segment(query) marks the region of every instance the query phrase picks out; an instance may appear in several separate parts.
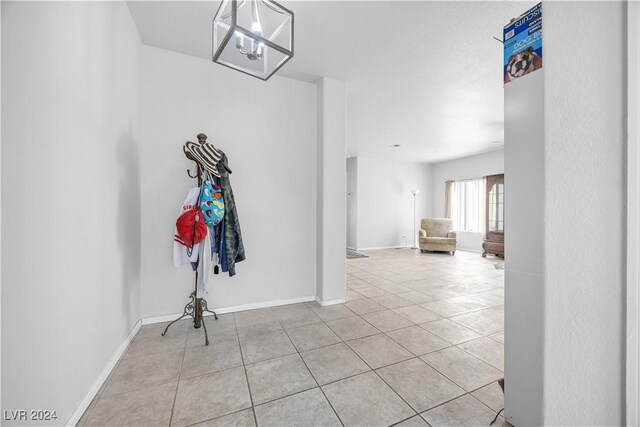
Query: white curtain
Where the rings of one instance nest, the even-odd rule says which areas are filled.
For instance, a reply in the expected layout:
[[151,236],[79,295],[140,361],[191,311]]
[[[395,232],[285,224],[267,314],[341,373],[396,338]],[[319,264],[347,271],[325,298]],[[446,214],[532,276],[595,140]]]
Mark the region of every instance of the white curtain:
[[453,196],[451,199],[451,216],[455,230],[464,231],[483,232],[483,226],[484,199],[483,194],[483,180],[480,178],[471,180],[455,181],[453,188]]
[[452,219],[452,201],[454,197],[455,181],[445,181],[445,218]]

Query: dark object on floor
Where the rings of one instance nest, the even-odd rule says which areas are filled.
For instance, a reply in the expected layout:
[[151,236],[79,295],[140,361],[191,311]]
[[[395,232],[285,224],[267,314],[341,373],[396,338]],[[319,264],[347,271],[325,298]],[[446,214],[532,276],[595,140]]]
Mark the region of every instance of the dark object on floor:
[[483,246],[482,244],[483,250],[482,257],[486,258],[487,254],[492,254],[500,258],[504,258],[504,245],[502,242],[488,241],[484,241]]
[[425,250],[421,249],[420,252],[423,253],[450,253],[451,255],[455,255],[455,251],[433,251]]
[[504,270],[505,266],[504,268],[504,262],[502,262],[494,264],[494,268],[497,269]]
[[346,258],[348,259],[363,258],[367,258],[368,256],[349,249],[347,249],[346,252]]
[[490,426],[494,424],[498,418],[500,414],[504,411],[504,408],[502,408],[496,415],[492,422],[489,424]]
[[[494,424],[498,418],[500,414],[504,411],[504,408],[502,408],[496,415],[492,422],[489,424],[490,426]],[[498,381],[498,383],[502,390],[502,391],[504,395],[504,378],[500,378]]]

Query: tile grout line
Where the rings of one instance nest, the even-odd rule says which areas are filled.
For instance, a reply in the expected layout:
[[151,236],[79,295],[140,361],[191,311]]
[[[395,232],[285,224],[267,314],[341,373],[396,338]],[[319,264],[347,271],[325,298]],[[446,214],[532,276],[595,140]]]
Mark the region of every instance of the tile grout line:
[[[466,343],[480,338],[487,337],[486,335],[481,334],[477,337],[466,339],[457,343],[452,343],[445,338],[441,336],[434,332],[428,330],[422,326],[428,323],[433,323],[431,322],[425,322],[427,323],[418,324],[417,326],[421,327],[423,329],[439,338],[444,340],[450,343],[454,346]],[[467,329],[469,329],[473,332],[478,334],[480,333],[476,331],[454,322],[457,325],[461,326]],[[440,319],[443,320],[450,320],[448,319]],[[441,320],[436,320],[439,321]]]
[[[365,322],[369,324],[381,333],[377,334],[367,335],[364,336],[345,341],[339,336],[338,336],[342,341],[345,344],[353,351],[351,347],[348,342],[370,337],[381,334],[386,336],[414,356],[414,357],[382,366],[375,369],[380,369],[407,361],[412,359],[417,358],[421,360],[437,372],[455,384],[459,387],[464,390],[464,388],[460,387],[456,382],[447,377],[442,373],[432,366],[420,358],[428,354],[430,354],[453,347],[457,347],[458,344],[453,344],[443,338],[439,337],[448,343],[450,343],[450,345],[446,347],[429,352],[420,355],[416,355],[408,349],[398,342],[391,337],[388,336],[386,332],[381,331],[365,319],[360,315],[356,314],[356,316],[361,318]],[[467,352],[471,356],[488,365],[493,368],[493,365],[489,364],[483,360]],[[477,339],[482,338],[487,336],[483,336],[472,339],[461,343],[465,343]],[[414,325],[406,327],[407,328],[411,327],[416,326],[420,327],[420,324],[414,324]],[[367,363],[363,359],[363,362],[373,370]],[[395,330],[406,329],[404,328],[400,328]],[[318,347],[319,348],[323,348],[328,346]],[[430,333],[430,332],[425,330],[425,332]],[[357,353],[355,354],[360,357]],[[331,329],[329,325],[327,326]],[[391,330],[390,332],[395,331]],[[437,337],[437,335],[433,334],[434,335]],[[312,349],[311,351],[316,349]]]
[[[344,423],[339,416],[337,412],[333,406],[331,402],[326,395],[324,391],[311,371],[299,350],[295,345],[291,339],[287,331],[283,326],[285,333],[297,352],[298,357],[301,359],[307,371],[316,384],[317,387],[321,392],[334,413],[341,424],[344,427]],[[328,328],[328,326],[323,321],[323,325]],[[341,338],[334,333],[339,340]]]
[[[434,367],[429,364],[425,361],[420,358],[423,356],[417,356],[416,358],[420,360],[428,366],[435,370],[438,373],[457,386],[465,392],[464,394],[455,397],[447,401],[421,412],[416,411],[410,404],[409,406],[422,418],[427,424],[431,425],[424,419],[421,414],[426,412],[443,405],[459,398],[469,395],[475,400],[491,410],[495,415],[496,411],[494,411],[494,410],[474,396],[471,394],[474,392],[493,383],[497,381],[491,381],[491,382],[479,387],[476,389],[467,392],[464,388],[460,387],[457,383],[450,378],[445,375]],[[378,373],[374,368],[373,370],[382,380],[389,387],[404,401],[404,399],[397,393],[395,389],[388,384]],[[473,355],[461,348],[459,348],[463,351],[473,357],[493,368],[496,368],[492,366],[494,365],[489,364],[483,360]],[[392,337],[387,337],[397,343],[400,346],[411,353],[411,354],[415,354],[414,353],[405,348],[402,344],[396,342]],[[476,339],[485,338],[487,338],[489,334],[483,334],[477,331],[474,331],[481,334],[481,337],[475,338]],[[415,415],[412,416],[404,420],[402,420],[395,424],[398,424],[409,419],[413,418]],[[401,363],[405,362],[406,360],[404,361],[397,362],[395,363],[387,366],[390,366]],[[446,347],[446,348],[457,347],[456,343],[451,345],[451,346]],[[424,355],[436,352],[437,351],[444,350],[445,348],[439,350],[435,350],[434,352],[427,353]],[[419,323],[414,325],[421,327]],[[387,335],[386,333],[381,331],[386,337]],[[500,333],[498,332],[492,332],[491,334]],[[377,369],[381,369],[385,367],[387,367],[385,366]],[[443,317],[444,320],[449,318]],[[463,325],[461,326],[465,327],[467,326]],[[469,341],[473,341],[474,339],[471,339],[473,340],[469,340]],[[424,330],[428,333],[429,331]],[[367,320],[363,318],[363,320],[365,320],[366,321]],[[421,304],[417,304],[415,305],[419,305]],[[442,320],[442,319],[438,319],[438,320]],[[413,359],[409,359],[407,360],[411,360]],[[406,401],[404,402],[408,404]],[[436,334],[433,335],[437,336]],[[502,372],[504,371],[499,370]],[[360,317],[362,317],[361,314]],[[494,307],[489,307],[492,308]],[[429,322],[424,322],[427,323]]]
[[420,415],[427,412],[451,402],[460,398],[468,395],[482,404],[486,407],[490,409],[495,415],[497,412],[474,396],[471,394],[498,381],[493,381],[477,388],[471,391],[467,391],[463,389],[466,392],[462,394],[446,401],[432,407],[418,414]]
[[180,366],[178,370],[178,376],[176,384],[176,388],[170,415],[169,420],[169,427],[171,427],[173,420],[177,398],[178,391],[180,387],[180,384],[182,369],[184,363],[184,359],[186,351],[188,338],[190,329],[190,325],[186,330],[184,346],[182,352],[182,357],[180,362]]
[[[385,367],[405,362],[414,358],[411,358],[396,362],[392,364],[380,367],[375,369],[370,366],[359,354],[351,348],[347,342],[343,343],[348,346],[351,350],[357,356],[370,368],[370,372],[372,372],[386,385],[391,389],[393,393],[399,397],[411,410],[416,413],[407,419],[411,418],[416,415],[419,415],[419,412],[414,409],[393,387],[384,380],[376,370],[377,369],[381,369]],[[363,375],[369,373],[367,372],[359,375]],[[413,355],[414,354],[405,349],[408,352]],[[381,334],[386,336],[382,331]]]
[[[441,349],[435,350],[432,352],[425,353],[424,355],[414,357],[387,365],[379,367],[377,369],[381,369],[386,367],[405,362],[409,360],[415,359],[419,359],[421,361],[448,380],[457,386],[462,390],[466,392],[461,395],[457,396],[454,398],[435,406],[424,411],[422,412],[425,412],[449,402],[456,399],[472,393],[474,390],[470,392],[467,392],[464,388],[460,387],[457,383],[439,371],[434,367],[428,364],[428,363],[421,359],[422,356],[442,350],[447,349],[445,348],[457,347],[457,344],[452,344],[449,346]],[[421,413],[417,411],[402,398],[393,387],[392,387],[381,377],[380,376],[376,370],[376,369],[374,369],[356,353],[355,352],[353,353],[362,360],[370,369],[372,371],[394,392],[406,404],[419,416],[424,420],[424,418],[420,415]],[[373,312],[365,313],[361,314],[355,313],[357,317],[359,317],[364,321],[369,324],[377,330],[379,329],[375,327],[375,326],[366,320],[363,316],[364,315],[377,312],[384,311],[386,311],[384,310],[378,310]],[[414,353],[410,351],[387,335],[386,332],[380,331],[379,330],[380,334],[387,336],[390,339],[395,342],[401,347],[413,355]],[[363,375],[365,373],[359,373],[361,374],[356,374],[352,376],[340,379],[333,382],[331,382],[333,383],[344,380],[345,379],[354,377],[359,375]],[[342,339],[342,337],[338,336],[339,339],[353,352],[353,351],[347,342]],[[370,337],[369,336],[377,335],[379,334],[374,334],[372,335],[368,335],[350,340],[349,341]],[[491,367],[493,367],[492,365],[488,364],[481,359],[480,359],[475,356],[470,354],[470,356],[471,356],[488,365]],[[484,337],[488,336],[487,335],[480,333],[482,337],[479,337],[469,340],[470,341]],[[418,324],[408,319],[406,320],[408,320],[414,324],[414,325],[408,327],[416,326],[420,327],[420,324]],[[493,383],[494,381],[491,382],[480,387],[478,388],[481,388]],[[485,406],[488,406],[483,403],[473,396],[472,397],[476,400],[477,400]],[[436,319],[438,320],[449,319],[446,317],[442,316],[441,315],[442,319]],[[327,323],[326,321],[323,321],[327,327],[331,328]],[[373,299],[365,296],[364,298],[368,299],[373,301]],[[288,337],[289,337],[288,333],[286,332],[286,328],[283,327],[284,330]],[[472,312],[474,311],[470,311],[470,312],[461,313],[460,315]],[[386,308],[386,306],[385,306],[386,310],[390,310],[392,310],[393,309]],[[410,417],[406,419],[408,419],[413,417],[417,415],[413,415]],[[327,385],[332,383],[330,383],[328,383],[323,385],[323,386]],[[392,293],[391,293],[388,295],[396,295]],[[414,305],[422,305],[420,304],[411,304]],[[314,349],[310,349],[312,350],[307,350],[309,351],[316,350]],[[446,298],[449,299],[454,298],[456,297],[452,297],[450,298]],[[491,308],[493,307],[489,307],[487,308],[483,308],[486,309]],[[325,347],[320,347],[318,348],[323,348],[328,346],[323,346]],[[434,335],[437,337],[437,334],[432,334]],[[336,320],[342,320],[340,319],[333,319]],[[295,347],[297,352],[297,346],[296,348],[294,344],[294,346]],[[465,327],[467,326],[463,325],[461,326]],[[449,342],[443,339],[445,338],[441,338],[445,341]],[[429,333],[431,332],[424,330]],[[489,409],[493,411],[490,407]],[[401,329],[405,329],[403,328],[398,328]],[[376,285],[372,285],[370,286],[374,286]],[[473,332],[477,332],[479,331],[475,331]],[[337,344],[333,344],[331,345],[335,345]],[[306,363],[305,361],[305,365],[306,367]],[[300,354],[300,352],[297,353]],[[465,295],[460,295],[463,296]],[[482,310],[484,309],[479,309]],[[394,329],[397,330],[399,329]],[[464,341],[467,342],[469,341]],[[315,381],[315,376],[314,379]],[[401,422],[403,421],[398,421]]]
[[232,313],[234,324],[234,328],[236,332],[236,340],[237,340],[241,358],[242,362],[243,369],[245,376],[245,380],[247,384],[247,387],[250,399],[251,408],[253,415],[254,422],[256,426],[258,425],[255,411],[255,407],[253,401],[253,397],[251,391],[251,387],[248,378],[247,370],[245,362],[241,343],[237,325],[235,317],[235,313]]
[[[374,369],[359,355],[351,347],[347,342],[343,343],[348,346],[354,354],[356,354],[387,386],[410,408],[419,415],[419,412],[414,408],[389,384],[379,374],[375,369],[381,369],[390,366],[402,363],[415,358],[419,359],[419,356],[412,357],[408,359],[403,360],[387,365],[379,367]],[[414,353],[410,351],[403,346],[401,344],[397,343],[398,345],[410,354],[414,356]],[[394,342],[397,342],[389,337],[384,332],[380,331],[382,335],[390,339]],[[367,321],[360,316],[365,322]],[[416,415],[412,415],[410,418]],[[366,338],[365,336],[361,338]],[[361,339],[360,337],[356,339]],[[372,326],[375,328],[375,326],[371,325]]]
[[[241,346],[239,339],[237,328],[235,321],[235,316],[233,316],[233,313],[227,313],[233,318],[234,324],[234,329],[236,332],[236,341],[238,345],[243,367],[245,372],[245,379],[247,383],[251,404],[250,408],[243,408],[233,412],[204,420],[198,421],[185,427],[189,427],[205,422],[222,418],[230,415],[237,414],[248,409],[251,409],[255,425],[257,425],[254,408],[251,395],[249,383],[246,374],[246,369],[244,363]],[[227,368],[216,371],[206,373],[193,376],[188,378],[194,378],[200,376],[209,375],[215,373],[239,368],[241,366],[235,366]]]
[[[337,337],[342,340],[343,344],[345,344],[356,356],[356,357],[360,358],[365,365],[369,367],[370,371],[369,372],[372,372],[380,378],[393,392],[394,393],[412,410],[418,414],[418,412],[410,405],[406,401],[402,396],[400,396],[398,392],[392,387],[377,373],[375,369],[374,369],[355,351],[351,348],[348,343],[344,341],[341,337],[336,334]],[[372,325],[359,315],[357,316],[361,318],[361,319],[370,324],[374,329],[379,330]],[[368,372],[358,374],[353,376],[368,374]],[[395,363],[401,363],[407,360],[411,360],[412,358],[401,361]],[[345,379],[344,377],[343,379],[337,380],[335,382],[341,381]],[[405,349],[405,350],[409,352],[409,354],[413,355],[413,353],[412,353]],[[381,331],[380,331],[382,335],[383,335],[387,336]],[[358,339],[365,338],[367,337],[362,337],[360,338],[355,338]],[[383,367],[381,367],[377,369],[381,369]],[[415,414],[411,416],[415,416]],[[327,400],[329,400],[328,397]]]
[[[77,426],[81,427],[85,425],[90,418],[97,403],[101,399],[104,392],[107,388],[113,378],[113,373],[116,372],[122,361],[125,355],[131,346],[133,342],[138,335],[140,331],[135,336],[128,345],[122,355],[118,360],[105,381],[94,398],[88,406],[86,411],[82,415],[79,420]],[[117,393],[112,395],[113,396],[117,395]]]
[[[481,311],[489,310],[494,308],[503,306],[505,304],[490,305],[482,301],[477,301],[480,303],[487,304],[487,307],[472,309],[463,311],[463,312],[448,316],[442,315],[424,306],[426,304],[436,302],[448,302],[448,300],[463,297],[468,297],[467,294],[461,294],[454,296],[445,297],[443,298],[437,297],[431,300],[423,302],[416,302],[408,300],[407,301],[412,303],[410,304],[393,308],[389,308],[383,304],[376,301],[373,299],[388,296],[398,296],[402,298],[397,294],[406,293],[408,292],[401,292],[397,293],[390,293],[385,295],[381,295],[373,297],[368,297],[362,294],[363,298],[352,300],[347,300],[344,304],[348,307],[347,303],[360,301],[366,299],[382,306],[387,310],[394,310],[414,306],[419,306],[437,315],[442,318],[450,319],[451,318],[473,313],[480,314]],[[372,313],[384,310],[377,310],[376,310],[360,314],[356,312],[356,314],[363,315]],[[420,293],[430,297],[432,296],[424,292],[412,289],[412,291]],[[360,293],[356,289],[350,288],[347,284],[347,289]],[[481,316],[490,320],[494,320],[485,316]],[[448,303],[452,305],[456,303]]]
[[[468,391],[455,381],[444,373],[439,370],[434,366],[433,366],[426,361],[421,358],[426,355],[416,357],[420,360],[439,374],[451,382],[465,392],[460,395],[446,401],[424,411],[418,414],[426,412],[443,405],[457,399],[470,394],[493,383],[497,382],[497,380],[493,380],[490,382],[480,386],[470,391]],[[437,352],[435,351],[427,354],[431,354]],[[455,346],[451,346],[446,348],[456,347]],[[472,357],[476,356],[471,355]],[[482,362],[482,360],[478,359]]]
[[[369,367],[370,371],[362,373],[352,376],[353,377],[360,375],[364,375],[372,372],[381,380],[412,410],[417,414],[419,413],[411,406],[407,403],[405,399],[378,374],[375,369],[370,366],[358,353],[351,348],[347,342],[343,341],[343,345],[344,344],[367,366]],[[393,363],[395,364],[403,362],[412,358],[401,361]],[[343,379],[337,380],[335,382],[341,381],[345,379],[344,377]],[[367,337],[355,338],[358,339],[365,338]],[[412,355],[414,353],[408,352]],[[366,319],[361,319],[364,320],[366,323]],[[385,334],[380,331],[383,335]],[[338,336],[341,340],[343,339]],[[372,324],[371,326],[375,328]],[[377,369],[381,369],[381,367]],[[416,415],[414,414],[412,417]]]
[[[490,336],[504,332],[502,331],[491,332],[487,334],[479,332],[457,322],[453,322],[462,327],[469,329],[473,332],[480,334],[480,336],[461,341],[458,343],[453,343],[435,333],[425,329],[422,325],[443,320],[452,320],[449,318],[444,318],[426,322],[416,323],[403,317],[403,318],[412,323],[412,325],[394,329],[387,331],[381,331],[365,318],[363,316],[370,314],[379,313],[383,311],[393,311],[393,309],[387,309],[383,310],[365,313],[361,315],[353,312],[353,316],[349,316],[341,318],[333,319],[327,321],[320,319],[315,323],[311,323],[307,325],[297,326],[291,328],[282,326],[281,322],[278,321],[282,329],[275,330],[269,332],[276,332],[287,329],[296,329],[317,324],[323,323],[331,329],[335,334],[335,332],[328,323],[336,321],[343,320],[354,317],[358,317],[376,329],[378,332],[346,340],[346,341],[339,337],[344,342],[364,338],[382,333],[388,336],[388,332],[391,332],[412,327],[417,326],[429,333],[451,344],[452,345],[436,350],[418,355],[418,357],[440,350],[454,346],[459,346],[459,345],[483,338],[493,338]],[[270,360],[283,356],[276,356],[274,357],[250,363],[247,365],[250,365],[268,360]],[[146,357],[163,353],[160,350],[159,352],[137,356],[138,357]],[[311,349],[312,350],[329,346],[334,344],[329,344]],[[190,378],[199,376],[205,374],[197,374],[184,378]],[[231,368],[226,368],[216,371],[208,372],[211,373],[225,370]],[[237,326],[235,329],[238,337],[240,335]],[[187,330],[187,341],[188,343],[188,338],[190,327]],[[248,329],[253,326],[248,326],[241,329]],[[116,394],[121,394],[126,392],[114,393]],[[136,391],[134,390],[130,390],[125,392]],[[489,363],[481,359],[484,363]],[[166,382],[158,383],[159,384],[163,384]],[[503,344],[496,340],[499,344]],[[477,358],[474,354],[473,356]]]
[[[335,380],[327,383],[320,386],[315,378],[312,373],[311,375],[320,390],[325,386],[336,383],[343,380],[357,376],[362,375],[371,371],[375,371],[381,369],[393,366],[410,360],[417,359],[421,361],[427,365],[435,371],[460,388],[464,391],[464,393],[451,399],[447,401],[437,405],[424,411],[425,412],[434,408],[442,405],[458,398],[466,395],[472,393],[477,390],[491,384],[496,381],[492,381],[479,387],[478,388],[468,392],[454,381],[438,370],[423,360],[422,361],[421,357],[447,348],[456,347],[456,345],[451,345],[445,348],[440,349],[420,355],[416,355],[412,352],[411,352],[399,343],[397,343],[398,345],[409,352],[412,356],[410,358],[384,365],[374,369],[356,353],[351,348],[348,343],[348,342],[361,339],[370,337],[376,335],[385,335],[387,334],[379,330],[379,333],[374,334],[352,339],[353,340],[344,341],[341,337],[337,336],[341,342],[318,347],[311,349],[303,351],[308,352],[340,344],[345,344],[369,369],[369,371],[359,373]],[[300,351],[298,351],[297,347],[292,343],[293,346],[297,353],[292,353],[258,361],[248,365],[250,366],[254,364],[276,359],[294,354],[298,354],[302,358],[303,362],[308,370],[310,371]],[[306,391],[308,391],[311,389],[306,389],[270,400],[259,404],[258,406],[273,402],[281,399],[299,394]],[[300,326],[289,329],[291,329],[323,323],[326,325],[326,322],[322,321],[317,323],[313,323],[309,325]],[[209,372],[201,374],[188,378],[195,378],[200,376],[209,375],[214,372]],[[237,366],[215,371],[216,372],[220,372],[228,370],[237,368]],[[282,331],[284,331],[290,341],[291,340],[286,329],[288,329],[283,327]],[[390,386],[385,380],[381,378],[396,394],[398,394],[393,387]],[[410,405],[409,406],[418,414],[420,414]],[[243,365],[245,368],[245,375],[246,373],[246,366],[243,361]],[[241,346],[239,342],[238,342],[240,350],[242,354]],[[329,403],[334,411],[335,413],[335,410],[330,402]],[[471,354],[469,355],[477,359],[478,358]],[[400,395],[399,397],[408,404]],[[252,407],[254,410],[255,407],[252,402]],[[478,359],[482,362],[487,363],[480,359]],[[281,330],[273,331],[274,332],[278,332]],[[362,317],[357,315],[354,317]],[[341,319],[333,319],[336,320],[343,320]],[[413,326],[419,326],[418,324]],[[219,416],[214,418],[220,418]],[[237,340],[239,341],[238,335]],[[377,372],[375,373],[379,376]],[[250,390],[250,386],[248,385],[248,386]],[[347,317],[346,319],[351,317]],[[252,398],[252,394],[250,397]],[[236,331],[237,333],[237,326]],[[391,337],[388,338],[392,339]],[[255,417],[255,410],[254,415]]]
[[[475,396],[474,396],[471,394],[479,389],[477,389],[472,392],[469,393],[470,396],[486,407],[495,414],[498,414],[498,411],[496,411],[485,403]],[[490,383],[480,388],[483,388],[494,383]],[[503,411],[504,409],[504,404],[502,409]],[[503,419],[507,420],[505,419],[503,415]]]
[[[140,333],[140,330],[136,335],[129,344],[116,364],[110,373],[107,379],[101,388],[98,395],[93,399],[96,400],[100,399],[106,390],[109,384],[113,378],[113,373],[115,373],[120,366],[124,360],[130,360],[135,358],[127,358],[125,357],[130,348],[132,347],[133,343]],[[137,388],[130,390],[114,393],[104,397],[110,397],[120,395],[126,393],[142,390],[148,387],[155,387],[166,384],[173,381],[172,380],[168,380],[153,384],[146,387]],[[140,358],[151,356],[162,353],[164,352],[157,352],[159,353],[154,353],[137,356],[135,356]]]
[[[312,377],[316,383],[323,393],[327,401],[334,411],[342,424],[342,421],[333,407],[333,406],[322,389],[322,387],[344,380],[348,378],[352,378],[357,376],[366,374],[372,371],[376,375],[410,408],[415,412],[410,418],[419,414],[403,397],[399,395],[397,391],[386,382],[376,371],[376,369],[380,369],[414,359],[419,359],[419,357],[413,355],[413,353],[407,350],[413,357],[408,358],[401,361],[395,362],[391,364],[385,365],[375,369],[370,366],[366,361],[349,346],[348,342],[343,340],[340,336],[336,334],[336,336],[340,339],[342,344],[345,344],[369,369],[369,371],[360,373],[347,377],[338,379],[334,381],[322,385],[321,387],[313,375],[310,371],[304,359],[298,350],[296,346],[292,343],[296,351],[309,371]],[[371,325],[375,329],[380,333],[368,335],[350,340],[351,341],[359,339],[365,338],[376,335],[385,335],[384,332],[378,330],[375,326]],[[308,390],[309,389],[301,391],[292,394],[274,399],[268,402],[261,403],[261,405],[298,394]],[[336,345],[341,343],[334,343],[327,346],[319,347],[315,349],[311,349],[306,351],[312,351],[320,348],[324,348],[332,345]],[[282,327],[290,341],[291,341],[285,327]],[[359,315],[356,314],[356,317],[360,317],[364,321],[369,324],[366,320]],[[268,360],[276,359],[275,358],[287,356],[288,355],[283,356],[279,356]],[[326,323],[327,322],[322,321],[325,325],[331,329]],[[337,320],[342,320],[340,319],[334,319]],[[422,362],[426,364],[423,360]],[[457,385],[454,381],[453,383]]]
[[103,397],[105,398],[109,398],[117,396],[120,396],[124,394],[138,392],[140,391],[158,387],[175,382],[175,379],[168,379],[162,381],[137,387],[132,389],[111,394]]
[[[419,414],[426,412],[462,397],[468,395],[483,388],[496,382],[498,380],[493,380],[490,382],[480,386],[470,391],[468,391],[457,383],[452,379],[427,362],[421,359],[422,356],[419,356],[418,358],[441,375],[464,391],[464,393],[458,396],[448,400],[424,411]],[[490,408],[494,413],[497,412]],[[471,396],[478,400],[475,396]],[[480,402],[484,404],[481,400]]]
[[217,420],[227,416],[232,415],[238,414],[251,408],[244,408],[224,415],[218,416],[201,421],[198,421],[194,423],[190,424],[184,427],[190,427],[195,426],[202,423],[214,420]]
[[[354,312],[354,318],[358,317],[378,332],[366,335],[346,341],[334,331],[328,323],[334,321],[347,319],[351,317],[349,316],[336,319],[325,320],[320,317],[318,322],[292,327],[285,327],[283,322],[278,320],[279,325],[295,351],[293,354],[297,354],[302,360],[305,367],[310,374],[316,385],[320,390],[341,423],[342,421],[324,392],[322,387],[342,381],[347,379],[366,374],[372,371],[410,408],[422,419],[426,422],[419,412],[412,407],[398,392],[385,381],[377,371],[384,368],[409,361],[409,360],[418,359],[434,370],[439,374],[448,380],[457,385],[457,383],[420,358],[429,354],[455,347],[461,350],[466,354],[483,363],[503,373],[503,370],[497,368],[483,359],[476,356],[463,348],[458,347],[466,343],[483,338],[489,338],[491,342],[495,342],[504,346],[504,344],[492,336],[503,333],[503,330],[486,333],[481,332],[467,326],[452,319],[455,317],[471,314],[475,314],[495,323],[495,319],[486,316],[481,312],[486,311],[488,315],[490,310],[505,305],[501,304],[494,305],[472,297],[478,296],[482,293],[487,293],[487,297],[491,295],[498,299],[502,297],[489,292],[497,292],[501,287],[498,285],[492,286],[494,280],[497,281],[505,276],[495,275],[484,275],[489,271],[493,272],[493,270],[478,269],[476,275],[481,276],[482,289],[468,294],[462,292],[466,289],[472,289],[468,285],[472,285],[474,279],[470,277],[461,277],[449,274],[443,274],[448,271],[440,261],[426,264],[418,264],[420,257],[413,253],[411,262],[402,262],[402,265],[409,270],[392,269],[395,261],[401,259],[401,257],[394,257],[395,260],[383,263],[388,269],[382,268],[378,269],[373,272],[362,268],[351,265],[347,262],[347,269],[357,269],[370,275],[367,279],[363,279],[353,276],[353,280],[359,283],[363,283],[363,287],[372,287],[380,289],[384,294],[373,297],[368,297],[362,294],[362,301],[367,300],[380,305],[382,309],[360,314]],[[433,300],[421,303],[415,303],[414,301],[406,300],[411,304],[397,308],[416,306],[420,306],[425,309],[431,311],[422,305],[431,302],[442,301],[447,302],[447,300],[455,298],[470,298],[488,306],[484,308],[478,308],[454,315],[449,317],[441,316],[443,318],[437,320],[449,320],[463,327],[478,333],[479,337],[474,338],[454,344],[421,326],[430,322],[416,323],[408,319],[413,325],[396,328],[386,331],[381,331],[370,322],[363,317],[365,315],[389,310],[390,312],[397,314],[393,309],[375,300],[375,298],[382,298],[386,296],[397,296],[402,299],[397,293],[417,292],[431,298],[434,296],[425,292],[430,288],[439,289],[445,289],[450,286],[455,286],[453,296],[441,297],[437,297]],[[309,368],[302,354],[312,351],[340,344],[344,345],[360,360],[370,369],[368,371],[352,375],[332,381],[321,386]],[[401,348],[407,351],[413,357],[373,369],[366,361],[350,347],[349,342],[373,336],[378,334],[383,335]],[[416,355],[390,336],[388,334],[392,332],[412,327],[417,326],[436,337],[440,338],[451,345],[425,353],[420,355]],[[293,343],[289,334],[289,329],[294,329],[314,324],[322,324],[334,333],[340,341],[338,342],[302,351]],[[188,327],[185,342],[182,352],[174,397],[173,405],[171,410],[170,423],[173,423],[178,392],[181,380],[187,378],[197,378],[198,376],[209,375],[213,373],[238,368],[238,366],[200,374],[189,377],[183,377],[182,372],[188,348],[189,337],[192,330]],[[247,367],[248,366],[245,362],[240,337],[240,331],[235,320],[235,316],[233,316],[234,326],[236,335],[235,340],[239,349],[246,382],[248,388],[252,412],[254,421],[257,426],[257,420],[253,398],[248,380]],[[479,402],[495,414],[494,410],[478,398],[472,395],[476,391],[494,383],[496,381],[492,381],[488,383],[468,392],[460,387],[465,393],[426,410],[426,412],[467,395],[471,395],[474,400]],[[436,281],[428,281],[417,278],[421,274],[429,271],[437,272]],[[114,394],[113,396],[167,384],[174,381],[168,381],[150,385],[150,386]],[[390,291],[385,286],[399,288],[410,282],[416,283],[415,287],[405,286],[409,291],[403,290],[399,292]],[[115,372],[121,364],[131,347],[131,343],[112,371]],[[262,403],[264,404],[307,391],[312,389],[308,389]],[[366,280],[378,278],[385,282],[381,285],[370,283]],[[95,400],[103,398],[104,391],[110,382],[109,380]],[[288,355],[281,355],[275,357],[255,362],[253,364],[286,356]],[[486,263],[482,262],[476,262],[473,266],[484,267]],[[306,308],[318,316],[311,306],[305,304]],[[347,289],[359,294],[358,290],[354,289],[347,285]],[[359,300],[350,300],[341,305],[350,310],[346,303]],[[415,414],[405,420],[399,421],[400,423],[416,416]],[[238,413],[249,408],[245,408],[232,413]],[[219,417],[210,418],[213,419],[219,418],[231,414],[226,414]],[[164,352],[157,352],[146,356],[163,353]],[[387,272],[385,277],[379,274]],[[92,411],[86,414],[88,419]],[[392,279],[401,278],[400,282]],[[139,337],[139,332],[132,342]],[[362,263],[361,266],[365,267],[365,263]],[[350,271],[347,276],[352,274]],[[436,268],[428,268],[434,266]]]
[[[502,369],[501,369],[495,366],[491,363],[481,358],[481,357],[477,356],[463,348],[457,345],[455,346],[469,355],[475,358],[489,366],[499,371],[504,375],[504,365]],[[484,338],[491,339],[487,336],[483,336],[485,337],[478,338],[477,340]],[[471,342],[472,341],[468,341],[464,343],[461,344],[465,344]],[[501,344],[499,342],[495,341],[499,344]]]

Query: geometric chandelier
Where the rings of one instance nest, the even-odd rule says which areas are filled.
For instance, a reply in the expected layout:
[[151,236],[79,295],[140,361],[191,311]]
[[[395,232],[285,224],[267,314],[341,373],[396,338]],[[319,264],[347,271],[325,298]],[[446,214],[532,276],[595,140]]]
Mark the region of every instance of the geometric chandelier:
[[266,81],[287,62],[294,55],[294,13],[272,0],[223,0],[213,20],[213,44],[212,61]]

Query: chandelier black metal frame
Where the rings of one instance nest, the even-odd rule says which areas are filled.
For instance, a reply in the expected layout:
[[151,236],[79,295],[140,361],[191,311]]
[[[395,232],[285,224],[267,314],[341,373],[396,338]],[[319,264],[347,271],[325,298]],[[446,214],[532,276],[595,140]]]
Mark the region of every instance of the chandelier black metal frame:
[[[217,11],[213,21],[213,39],[212,60],[222,65],[266,81],[288,62],[294,55],[294,13],[273,0],[223,0]],[[265,20],[269,23],[276,22],[269,34],[265,34]],[[283,46],[274,41],[282,36],[289,46]],[[270,55],[270,48],[272,53],[271,57],[277,57],[272,65]],[[243,24],[239,24],[239,17],[242,12]],[[262,19],[258,10],[259,5],[262,9]],[[269,12],[269,16],[264,15]]]

